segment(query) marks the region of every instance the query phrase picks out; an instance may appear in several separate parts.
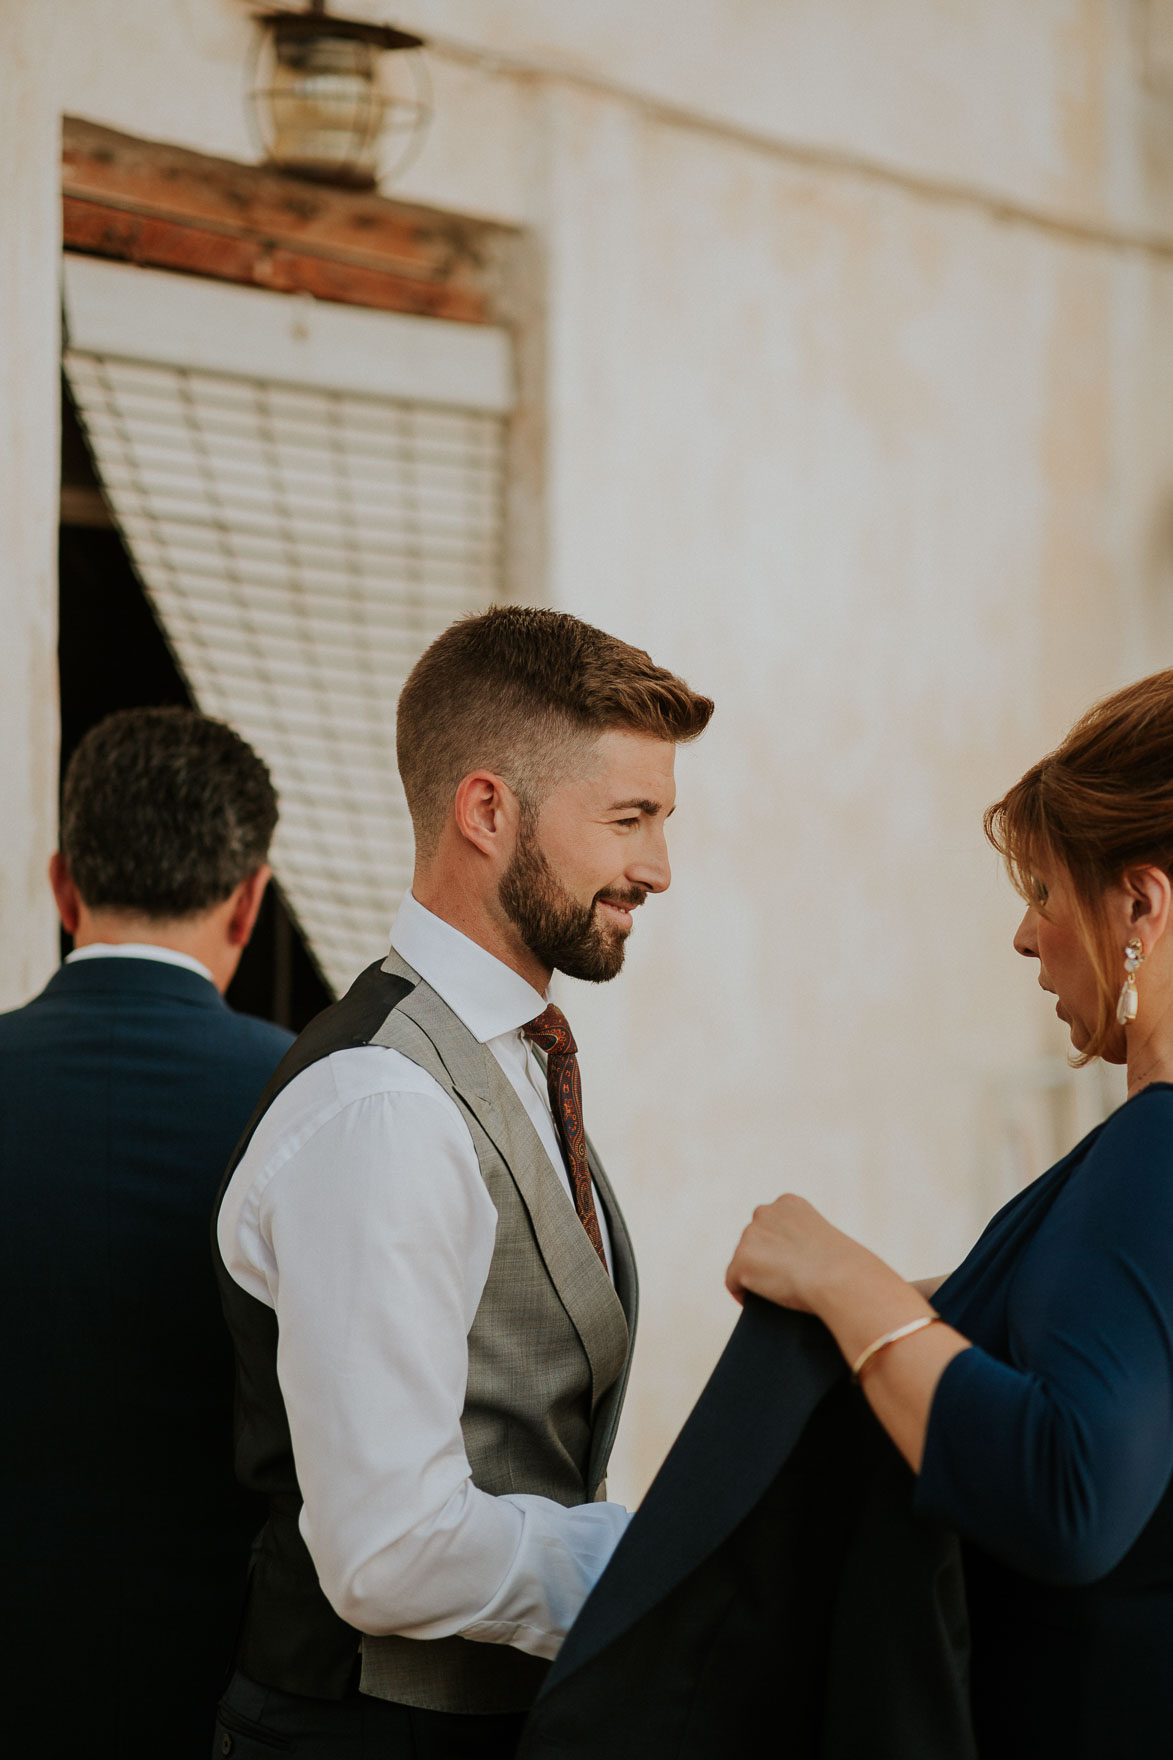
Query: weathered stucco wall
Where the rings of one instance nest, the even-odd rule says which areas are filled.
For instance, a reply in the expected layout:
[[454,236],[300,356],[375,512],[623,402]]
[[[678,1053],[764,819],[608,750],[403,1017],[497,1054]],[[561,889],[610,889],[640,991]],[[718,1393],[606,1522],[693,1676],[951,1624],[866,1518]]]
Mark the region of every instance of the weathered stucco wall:
[[0,530],[0,810],[0,1008],[26,1001],[56,963],[56,919],[44,874],[56,827],[58,724],[56,685],[56,536],[57,504],[59,175],[57,110],[50,81],[56,30],[50,9],[0,0],[0,42],[4,48],[0,85],[0,238]]
[[[1173,7],[1164,0],[893,0],[692,0],[621,8],[610,0],[404,0],[392,14],[434,37],[435,129],[402,194],[531,227],[544,274],[547,598],[641,642],[718,698],[718,716],[701,746],[681,754],[674,891],[641,914],[626,975],[608,990],[568,992],[583,1052],[588,1119],[627,1198],[645,1272],[643,1340],[613,1485],[636,1494],[697,1392],[734,1317],[720,1275],[752,1203],[793,1186],[913,1274],[947,1268],[1034,1154],[1025,1120],[1063,1044],[1010,941],[1017,907],[980,835],[980,812],[1099,692],[1173,657]],[[239,0],[113,0],[75,11],[56,58],[60,84],[20,134],[30,273],[0,295],[26,328],[24,500],[44,503],[55,340],[52,134],[56,109],[232,157],[252,154],[240,104],[248,11]],[[40,725],[25,791],[43,802],[47,729]],[[49,718],[45,669],[24,710]],[[24,527],[44,564],[44,506]],[[382,0],[350,0],[347,11],[387,17]]]
[[715,696],[719,712],[701,747],[682,755],[675,891],[641,915],[618,1023],[610,995],[577,995],[606,1108],[595,1128],[613,1160],[631,1168],[631,1206],[646,1265],[644,1344],[627,1442],[638,1479],[694,1393],[700,1338],[715,1344],[732,1317],[719,1280],[737,1232],[757,1200],[798,1188],[912,1275],[950,1266],[1008,1192],[1002,1135],[1013,1126],[1020,1084],[1061,1048],[1046,1004],[1008,943],[1019,910],[981,836],[980,813],[1096,694],[1173,656],[1145,623],[1146,546],[1166,495],[1173,435],[1143,378],[1172,279],[1166,262],[873,185],[852,172],[816,173],[637,117],[607,98],[565,95],[549,130],[552,414],[550,544],[554,596],[645,642]]
[[[571,5],[554,0],[497,0],[490,21],[481,0],[399,0],[394,16],[434,40],[446,66],[479,65],[530,78],[558,75],[594,90],[621,91],[647,106],[678,113],[692,127],[708,125],[825,165],[838,160],[909,178],[939,191],[969,189],[1091,223],[1168,224],[1173,216],[1173,123],[1163,87],[1173,66],[1173,11],[1168,0],[953,0],[689,0],[635,7],[613,0]],[[349,0],[356,15],[387,16],[382,0]]]

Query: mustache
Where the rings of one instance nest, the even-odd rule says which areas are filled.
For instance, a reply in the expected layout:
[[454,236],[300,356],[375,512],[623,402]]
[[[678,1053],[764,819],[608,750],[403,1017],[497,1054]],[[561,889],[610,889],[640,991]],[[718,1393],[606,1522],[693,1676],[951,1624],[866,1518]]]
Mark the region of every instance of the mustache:
[[604,899],[625,908],[637,908],[643,904],[649,895],[648,890],[637,887],[620,889],[606,888],[596,894],[592,903],[592,908]]

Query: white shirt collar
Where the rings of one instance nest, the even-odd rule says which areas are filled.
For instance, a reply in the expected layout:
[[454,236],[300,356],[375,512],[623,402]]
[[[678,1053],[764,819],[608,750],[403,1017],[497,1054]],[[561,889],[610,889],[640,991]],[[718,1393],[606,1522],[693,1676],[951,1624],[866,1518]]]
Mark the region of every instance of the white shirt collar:
[[90,959],[114,957],[147,959],[187,969],[214,983],[213,974],[207,966],[192,956],[178,950],[155,944],[126,943],[122,944],[90,943],[67,954],[65,963],[81,962]]
[[526,980],[477,943],[420,904],[409,889],[401,902],[391,933],[391,946],[436,991],[481,1044],[516,1030],[542,1012],[547,1002]]

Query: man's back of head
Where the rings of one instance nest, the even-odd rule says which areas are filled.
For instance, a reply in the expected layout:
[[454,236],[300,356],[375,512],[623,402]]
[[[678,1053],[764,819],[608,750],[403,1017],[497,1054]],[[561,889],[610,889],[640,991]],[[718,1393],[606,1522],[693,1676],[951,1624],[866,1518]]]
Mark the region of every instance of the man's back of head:
[[265,764],[233,728],[193,710],[169,707],[128,709],[109,716],[86,733],[69,762],[63,788],[60,848],[50,872],[63,922],[79,947],[96,942],[150,942],[189,952],[210,969],[219,988],[225,989],[251,931],[269,873],[266,858],[277,819],[277,799]]

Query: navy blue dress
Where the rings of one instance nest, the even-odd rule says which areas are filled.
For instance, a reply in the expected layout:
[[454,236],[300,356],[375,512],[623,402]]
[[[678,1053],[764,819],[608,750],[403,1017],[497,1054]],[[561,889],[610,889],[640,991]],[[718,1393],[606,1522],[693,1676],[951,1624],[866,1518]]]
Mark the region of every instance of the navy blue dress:
[[975,1344],[947,1366],[932,1405],[916,1507],[954,1527],[963,1537],[974,1635],[973,1700],[980,1750],[992,1760],[1153,1760],[1173,1751],[1173,1088],[1161,1082],[1143,1090],[998,1214],[934,1300],[939,1313]]

